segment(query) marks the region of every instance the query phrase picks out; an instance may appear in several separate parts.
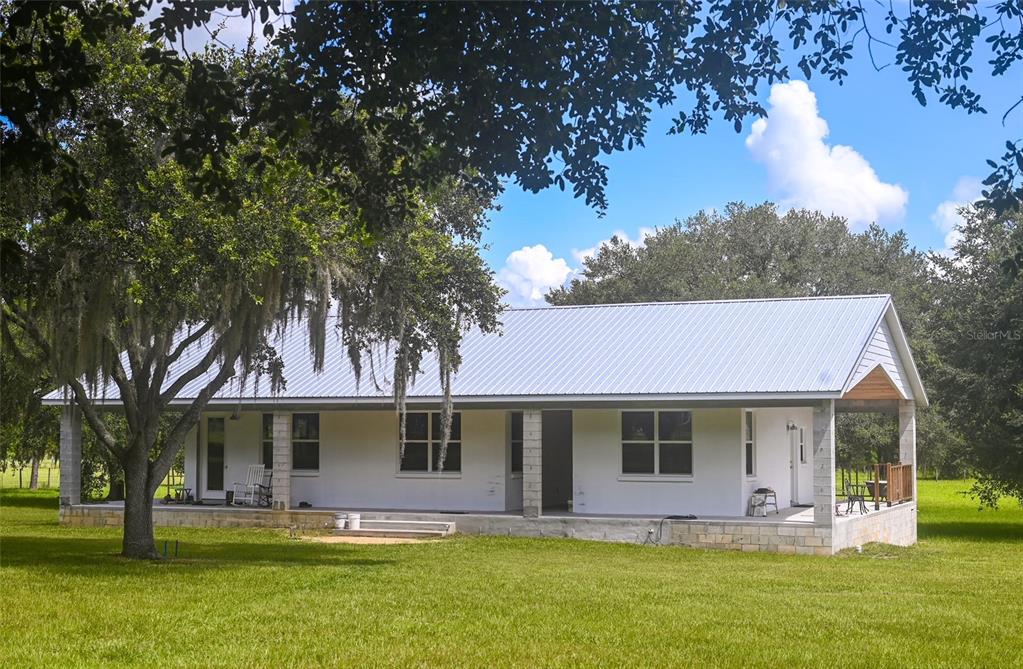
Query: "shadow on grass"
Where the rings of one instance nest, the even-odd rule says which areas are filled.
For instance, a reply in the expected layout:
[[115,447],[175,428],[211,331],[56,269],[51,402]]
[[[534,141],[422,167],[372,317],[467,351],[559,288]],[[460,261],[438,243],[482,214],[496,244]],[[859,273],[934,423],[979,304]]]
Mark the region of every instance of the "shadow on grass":
[[[59,538],[15,535],[3,537],[3,562],[5,567],[25,567],[63,574],[104,577],[118,576],[133,577],[138,575],[138,569],[167,568],[194,570],[240,569],[256,566],[329,566],[345,568],[376,568],[394,564],[396,560],[367,558],[360,551],[334,545],[320,545],[301,543],[262,543],[240,542],[208,543],[185,543],[179,546],[179,557],[152,561],[131,561],[120,557],[121,538]],[[163,540],[157,540],[157,549],[162,552]],[[173,552],[173,541],[168,548]]]
[[918,531],[918,536],[922,539],[938,538],[943,539],[961,539],[965,540],[1018,543],[1023,542],[1023,524],[1009,522],[943,521],[919,522]]
[[0,495],[0,507],[19,508],[31,508],[58,511],[58,495],[54,491],[46,490],[31,491],[27,490],[4,490]]

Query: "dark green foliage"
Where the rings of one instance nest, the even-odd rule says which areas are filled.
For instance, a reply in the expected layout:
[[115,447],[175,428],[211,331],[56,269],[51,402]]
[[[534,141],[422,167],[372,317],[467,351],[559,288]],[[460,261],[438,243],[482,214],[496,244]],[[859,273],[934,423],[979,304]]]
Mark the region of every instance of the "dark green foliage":
[[43,407],[41,401],[42,395],[53,387],[49,375],[38,359],[21,356],[13,341],[9,340],[0,343],[0,463],[15,463],[21,465],[58,455],[58,409]]
[[647,237],[643,246],[634,247],[615,239],[586,261],[582,278],[549,293],[548,299],[552,304],[720,299],[891,293],[911,336],[924,327],[919,318],[931,301],[928,285],[928,266],[926,256],[910,248],[904,232],[890,233],[875,225],[860,233],[850,233],[843,219],[806,211],[792,211],[780,216],[772,203],[752,207],[742,203],[731,203],[721,212],[701,212]]
[[965,221],[960,230],[963,238],[955,245],[951,258],[936,257],[940,297],[933,314],[935,345],[941,364],[936,367],[936,394],[945,405],[953,409],[954,419],[967,438],[965,442],[970,462],[980,474],[980,480],[973,490],[985,504],[994,504],[1002,494],[1012,496],[1023,502],[1023,275],[1006,273],[1002,261],[1011,250],[1023,245],[1023,230],[1018,213],[1010,212],[998,217],[989,211],[967,208],[962,211]]
[[[672,132],[704,133],[715,116],[739,130],[747,119],[765,113],[757,99],[758,87],[791,77],[782,56],[798,56],[799,75],[845,80],[852,57],[880,57],[901,68],[921,105],[930,97],[970,113],[986,111],[969,81],[978,69],[993,77],[1010,76],[1023,53],[1020,0],[917,3],[897,8],[851,0],[810,0],[802,2],[706,0],[649,3],[419,3],[301,2],[284,21],[278,0],[222,0],[208,3],[168,2],[152,24],[146,62],[183,85],[178,118],[170,121],[166,150],[195,174],[195,186],[231,199],[225,154],[258,127],[283,144],[313,138],[299,153],[304,164],[329,177],[345,169],[363,174],[362,188],[347,194],[375,214],[388,207],[407,206],[411,192],[451,175],[473,176],[475,186],[495,193],[504,177],[532,191],[556,185],[604,208],[607,154],[643,143],[653,106],[671,106],[679,110]],[[4,17],[2,112],[14,125],[4,132],[4,151],[14,163],[60,162],[52,124],[76,104],[77,91],[94,85],[96,73],[83,52],[142,15],[151,2],[69,4],[13,2]],[[184,29],[216,25],[223,10],[252,19],[253,34],[274,37],[274,66],[239,79],[184,48]],[[996,165],[990,184],[992,201],[1001,207],[1020,200],[1021,178],[1010,156]],[[88,215],[70,162],[60,188]],[[116,133],[121,122],[112,109],[90,120]],[[986,53],[978,41],[984,39],[994,58],[979,65]],[[375,140],[383,140],[381,153],[372,156]]]
[[[93,432],[125,474],[126,517],[125,555],[153,556],[150,502],[210,398],[233,379],[265,376],[276,389],[287,375],[271,344],[274,328],[304,315],[315,366],[323,367],[327,328],[337,326],[357,371],[362,354],[376,342],[393,341],[401,353],[394,375],[408,384],[425,354],[439,349],[448,371],[457,365],[457,346],[464,328],[495,329],[500,295],[475,247],[490,199],[452,178],[411,194],[399,207],[381,208],[368,215],[357,200],[345,196],[362,188],[361,175],[349,172],[328,178],[310,171],[295,156],[305,145],[298,140],[284,148],[256,128],[195,171],[166,151],[178,127],[196,121],[176,104],[189,93],[186,85],[146,61],[146,40],[139,30],[108,33],[108,41],[85,50],[96,72],[91,88],[78,90],[75,105],[53,131],[67,160],[77,165],[90,218],[75,217],[61,198],[53,173],[38,164],[5,171],[2,209],[2,328],[11,342],[17,339],[48,369],[55,385],[66,385]],[[222,72],[235,81],[272,66],[265,57],[209,49],[189,66]],[[98,407],[108,384],[117,388],[123,405],[123,429]],[[194,180],[222,169],[216,176],[229,196],[193,188]],[[117,130],[94,126],[90,119],[102,110],[117,110]],[[180,412],[170,410],[189,381],[204,381]],[[183,355],[191,347],[199,347],[203,355]],[[378,142],[367,158],[376,160]]]

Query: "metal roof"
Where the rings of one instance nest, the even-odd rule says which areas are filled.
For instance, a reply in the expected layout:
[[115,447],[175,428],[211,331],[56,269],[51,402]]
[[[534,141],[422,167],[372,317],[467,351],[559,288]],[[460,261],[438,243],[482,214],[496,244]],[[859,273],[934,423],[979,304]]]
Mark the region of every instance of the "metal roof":
[[[888,295],[627,304],[513,309],[503,312],[500,333],[468,332],[462,344],[462,366],[452,382],[455,401],[542,398],[550,401],[625,398],[673,399],[839,397],[875,329],[892,305]],[[321,373],[314,372],[304,322],[294,321],[275,344],[285,363],[286,389],[274,396],[267,380],[225,386],[214,402],[297,402],[378,404],[390,402],[391,364],[382,350],[364,365],[363,377],[358,382],[338,337],[328,331],[326,366]],[[429,355],[408,396],[410,401],[438,399],[442,394],[436,359]],[[179,401],[192,399],[208,380],[201,375],[180,393]],[[183,356],[178,367],[184,370],[203,353],[201,346]],[[101,393],[107,401],[118,401],[116,385],[111,384]],[[59,390],[46,398],[50,404],[62,399]]]

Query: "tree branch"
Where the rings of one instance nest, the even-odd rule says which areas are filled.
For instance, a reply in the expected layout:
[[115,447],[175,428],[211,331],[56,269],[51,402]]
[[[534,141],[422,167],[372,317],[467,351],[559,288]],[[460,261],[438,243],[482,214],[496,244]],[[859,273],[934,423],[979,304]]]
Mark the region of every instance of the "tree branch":
[[[233,327],[229,329],[217,339],[200,361],[175,379],[166,390],[160,396],[160,407],[166,407],[187,384],[205,372],[212,365],[223,350],[226,339],[233,335]],[[233,364],[226,364],[221,368],[231,368],[233,373]]]
[[166,359],[168,366],[176,362],[187,349],[213,328],[214,321],[208,321],[180,341],[177,346]]
[[138,398],[135,386],[128,379],[122,364],[120,355],[117,355],[115,363],[111,367],[111,375],[120,392],[122,404],[124,404],[126,416],[130,424],[134,424],[138,420],[139,412],[139,407]]

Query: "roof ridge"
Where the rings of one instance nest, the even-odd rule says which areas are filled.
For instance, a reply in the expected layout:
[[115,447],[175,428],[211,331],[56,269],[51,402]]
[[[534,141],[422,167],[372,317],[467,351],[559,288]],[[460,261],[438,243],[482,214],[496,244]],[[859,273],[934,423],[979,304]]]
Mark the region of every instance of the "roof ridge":
[[546,305],[527,307],[510,307],[504,311],[533,311],[579,309],[621,307],[658,306],[689,305],[764,302],[801,301],[817,301],[847,299],[890,299],[892,294],[886,293],[870,294],[807,296],[721,299],[713,300],[646,301],[640,302],[606,303],[571,305]]

